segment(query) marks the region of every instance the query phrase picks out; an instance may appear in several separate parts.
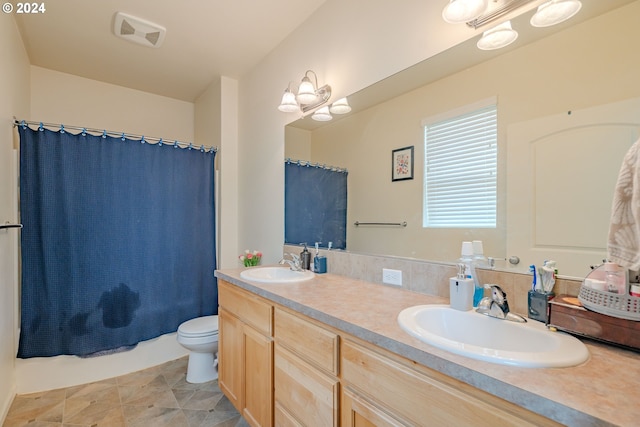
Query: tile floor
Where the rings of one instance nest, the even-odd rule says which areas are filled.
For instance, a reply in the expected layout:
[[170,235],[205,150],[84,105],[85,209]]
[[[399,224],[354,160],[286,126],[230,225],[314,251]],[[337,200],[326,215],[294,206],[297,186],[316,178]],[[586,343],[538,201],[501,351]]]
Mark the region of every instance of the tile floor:
[[218,388],[217,380],[201,384],[191,384],[186,382],[187,357],[184,357],[158,366],[126,375],[97,382],[67,388],[16,396],[5,421],[3,427],[176,427],[247,427],[248,425]]

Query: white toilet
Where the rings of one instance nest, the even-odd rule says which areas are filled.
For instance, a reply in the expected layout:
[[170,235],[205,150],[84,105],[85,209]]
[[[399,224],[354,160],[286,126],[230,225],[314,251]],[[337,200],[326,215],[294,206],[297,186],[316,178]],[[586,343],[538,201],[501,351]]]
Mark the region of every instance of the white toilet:
[[212,315],[195,318],[184,322],[179,327],[177,333],[177,341],[184,347],[190,351],[187,372],[186,381],[190,383],[201,383],[211,381],[218,378],[217,365],[218,337],[218,315]]

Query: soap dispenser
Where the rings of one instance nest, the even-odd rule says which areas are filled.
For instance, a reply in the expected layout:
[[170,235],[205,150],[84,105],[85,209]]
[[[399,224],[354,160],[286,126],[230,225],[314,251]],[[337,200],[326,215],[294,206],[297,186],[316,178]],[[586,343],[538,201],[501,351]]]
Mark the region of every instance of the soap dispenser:
[[314,272],[319,274],[323,274],[327,272],[327,260],[325,256],[321,256],[319,252],[319,242],[315,242],[315,247],[316,251],[313,264],[314,266],[313,270]]
[[475,286],[473,278],[466,277],[465,269],[466,265],[460,262],[457,266],[458,271],[456,277],[450,278],[450,306],[454,309],[464,311],[468,311],[473,309],[474,296]]
[[304,249],[300,254],[301,269],[310,270],[311,258],[311,254],[308,250],[306,242],[304,245]]

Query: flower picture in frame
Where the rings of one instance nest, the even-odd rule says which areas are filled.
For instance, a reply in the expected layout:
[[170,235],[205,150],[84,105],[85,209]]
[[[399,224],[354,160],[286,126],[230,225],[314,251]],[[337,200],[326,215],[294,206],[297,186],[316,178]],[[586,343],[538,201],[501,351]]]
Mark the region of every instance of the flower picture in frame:
[[414,146],[411,146],[392,150],[392,181],[408,180],[413,179],[414,163]]

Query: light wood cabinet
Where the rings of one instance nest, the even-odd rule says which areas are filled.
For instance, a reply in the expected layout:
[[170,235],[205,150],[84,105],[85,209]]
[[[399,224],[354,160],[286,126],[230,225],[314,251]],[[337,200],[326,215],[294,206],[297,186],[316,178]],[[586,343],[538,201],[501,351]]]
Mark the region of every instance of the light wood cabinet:
[[269,301],[219,279],[220,322],[219,381],[221,389],[251,426],[306,427],[322,426],[363,427],[449,425],[506,426],[560,426],[553,421],[493,395],[308,317],[291,309]]
[[342,427],[391,427],[412,425],[408,422],[399,420],[388,413],[378,405],[372,402],[349,387],[344,387],[342,393],[341,406],[341,422]]
[[236,288],[223,281],[219,281],[219,385],[222,391],[250,425],[254,427],[268,427],[273,425],[273,357],[272,318],[273,306],[261,298]]
[[275,400],[276,406],[275,419],[276,425],[325,426],[339,426],[339,381],[337,377],[338,361],[338,334],[329,331],[310,320],[276,307],[274,314],[274,333],[275,341],[274,372]]
[[411,426],[432,425],[519,426],[561,426],[553,421],[457,380],[371,345],[354,339],[343,339],[341,347],[341,375],[343,392],[342,427],[376,425],[407,425]]

